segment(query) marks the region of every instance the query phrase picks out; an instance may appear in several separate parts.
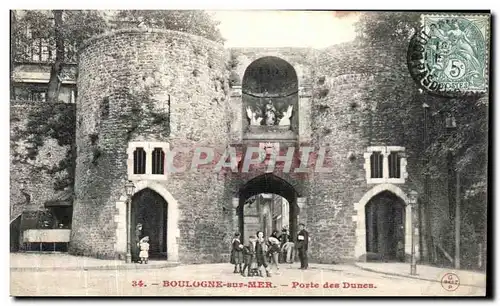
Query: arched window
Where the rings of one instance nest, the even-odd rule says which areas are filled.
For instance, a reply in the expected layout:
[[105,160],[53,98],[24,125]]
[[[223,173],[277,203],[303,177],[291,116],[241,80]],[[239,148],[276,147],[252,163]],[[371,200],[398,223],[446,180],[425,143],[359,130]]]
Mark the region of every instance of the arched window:
[[152,153],[152,174],[164,174],[164,166],[165,154],[162,148],[154,148],[153,152]]
[[391,152],[389,155],[388,159],[389,165],[389,178],[400,178],[401,176],[401,156],[400,152]]
[[146,141],[142,142],[129,142],[127,153],[128,156],[127,167],[128,176],[129,180],[167,180],[167,169],[165,169],[165,161],[170,148],[169,143],[163,142],[157,142]]
[[146,172],[146,153],[144,149],[145,148],[139,147],[134,150],[134,174],[145,174]]
[[382,152],[375,152],[377,151],[373,152],[370,158],[371,168],[371,178],[382,178],[383,176],[383,157]]
[[403,184],[408,175],[406,170],[407,160],[406,162],[405,148],[398,146],[376,146],[372,147],[368,147],[367,151],[364,155],[365,159],[366,179],[369,184],[391,183],[396,184]]

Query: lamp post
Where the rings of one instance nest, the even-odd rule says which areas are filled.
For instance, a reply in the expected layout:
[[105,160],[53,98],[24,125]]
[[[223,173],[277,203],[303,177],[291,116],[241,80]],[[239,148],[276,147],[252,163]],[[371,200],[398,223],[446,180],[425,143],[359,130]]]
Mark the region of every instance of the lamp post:
[[[454,261],[455,269],[460,269],[460,199],[460,173],[458,169],[455,169],[456,165],[455,157],[454,152],[450,149],[448,153],[448,178],[449,182],[448,193],[448,198],[450,205],[450,215],[454,216],[455,246],[455,257]],[[445,121],[446,131],[448,136],[455,137],[454,131],[455,133],[457,126],[456,119],[452,113],[448,113]]]
[[416,228],[414,220],[414,209],[416,205],[417,201],[417,195],[418,195],[416,191],[412,190],[410,193],[409,200],[409,204],[411,208],[411,260],[410,275],[416,275],[416,263],[415,244],[415,232]]
[[431,226],[429,210],[429,176],[427,168],[429,160],[427,151],[429,146],[428,123],[428,115],[430,107],[427,103],[423,103],[423,120],[424,124],[423,131],[423,154],[422,158],[423,164],[422,166],[424,170],[423,177],[424,180],[423,185],[423,194],[419,208],[419,221],[421,230],[419,238],[421,247],[420,250],[420,255],[422,260],[430,260],[430,255],[432,247],[431,240]]
[[130,181],[128,181],[125,185],[125,189],[127,197],[127,203],[126,201],[127,211],[127,244],[126,263],[131,263],[131,210],[131,198],[134,193],[135,189],[135,185]]

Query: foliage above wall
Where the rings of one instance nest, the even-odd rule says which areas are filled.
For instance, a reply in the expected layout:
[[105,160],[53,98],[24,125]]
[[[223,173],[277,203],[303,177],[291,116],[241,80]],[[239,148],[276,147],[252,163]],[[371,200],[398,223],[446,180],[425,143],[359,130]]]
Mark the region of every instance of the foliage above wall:
[[227,63],[226,65],[226,69],[230,72],[229,79],[229,85],[232,86],[241,86],[241,78],[237,72],[236,71],[237,68],[239,64],[238,55],[233,52],[230,53],[230,58]]
[[[14,12],[11,22],[12,28],[11,34],[13,39],[16,43],[14,55],[15,59],[20,62],[27,61],[29,62],[34,60],[33,50],[25,46],[37,45],[40,43],[46,44],[52,49],[50,53],[51,57],[46,59],[39,58],[40,61],[54,62],[56,53],[55,50],[57,41],[61,40],[63,45],[66,47],[63,52],[63,58],[58,59],[67,63],[77,62],[77,55],[76,50],[81,43],[92,36],[102,33],[109,28],[107,25],[102,12],[90,10],[68,10],[60,11],[38,10],[20,10]],[[59,22],[55,22],[54,14],[60,14],[61,18]]]
[[358,39],[364,43],[370,44],[403,45],[407,44],[412,34],[413,35],[420,24],[420,13],[416,12],[367,12],[361,15],[361,16],[355,27],[358,37]]
[[199,10],[120,10],[116,16],[116,22],[125,27],[130,27],[130,23],[136,26],[142,23],[149,27],[185,32],[207,38],[207,39],[218,42],[223,42],[224,40],[218,28],[219,22],[215,20],[211,14],[207,12]]
[[[416,155],[420,155],[427,151],[430,163],[427,170],[431,176],[437,177],[443,174],[438,169],[447,152],[451,150],[458,155],[458,168],[464,168],[468,165],[477,165],[473,168],[480,171],[478,175],[469,175],[471,186],[475,182],[482,186],[486,186],[486,177],[483,170],[486,166],[488,146],[487,138],[488,128],[488,97],[473,96],[460,99],[446,99],[425,94],[417,94],[415,90],[406,90],[415,87],[414,81],[410,77],[405,62],[401,62],[400,67],[391,67],[401,71],[397,75],[398,79],[392,80],[393,87],[379,87],[373,94],[383,97],[384,95],[393,101],[385,111],[377,110],[384,118],[383,122],[392,122],[391,118],[398,118],[402,127],[407,131],[415,131],[411,133],[406,131],[405,138],[410,139],[415,139]],[[356,27],[359,42],[366,44],[387,44],[399,46],[402,51],[406,50],[411,36],[419,25],[420,13],[398,13],[392,12],[386,13],[363,13]],[[423,124],[422,103],[429,105],[429,147],[425,149],[422,142]],[[457,119],[457,128],[452,135],[447,135],[444,126],[444,116],[452,113]],[[389,53],[384,57],[393,57],[398,55]],[[371,96],[371,100],[376,100],[375,96]]]
[[159,102],[155,100],[150,89],[145,89],[144,91],[133,94],[128,93],[126,99],[130,106],[130,112],[121,112],[120,117],[123,121],[128,123],[128,127],[126,131],[127,135],[126,138],[128,142],[134,135],[154,128],[158,137],[167,137],[170,133],[170,118],[168,109],[160,110],[154,105]]
[[[75,105],[53,103],[44,105],[48,107],[38,107],[31,110],[24,110],[29,112],[26,118],[26,124],[15,129],[14,134],[11,138],[11,144],[13,151],[13,162],[26,164],[36,171],[42,171],[57,178],[54,187],[55,190],[61,190],[73,186],[74,179],[75,153]],[[54,139],[59,146],[68,148],[65,157],[56,164],[52,165],[38,161],[39,153],[42,148],[48,139]],[[23,142],[24,146],[20,148],[19,142]]]
[[[439,162],[446,159],[448,152],[452,152],[455,157],[454,169],[468,174],[462,178],[462,182],[468,191],[467,196],[479,193],[486,195],[487,178],[486,174],[488,163],[488,106],[486,97],[481,98],[467,97],[469,98],[454,99],[441,104],[439,110],[433,113],[429,120],[431,124],[432,128],[430,135],[432,140],[426,153],[430,157],[427,170],[430,175],[435,177],[441,175],[439,170],[441,166]],[[456,129],[446,131],[445,123],[446,117],[452,114],[455,118],[456,122]]]

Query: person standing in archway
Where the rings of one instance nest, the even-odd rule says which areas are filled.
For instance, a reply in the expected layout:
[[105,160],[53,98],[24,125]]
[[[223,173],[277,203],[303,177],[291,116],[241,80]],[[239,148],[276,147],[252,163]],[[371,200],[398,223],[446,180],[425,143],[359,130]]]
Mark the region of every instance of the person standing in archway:
[[258,272],[256,272],[258,267],[257,264],[255,256],[255,251],[257,240],[256,236],[253,235],[249,237],[249,241],[246,247],[245,245],[243,249],[244,257],[244,265],[242,270],[241,271],[241,275],[245,277],[245,270],[249,269],[248,270],[246,276],[257,276]]
[[267,247],[266,240],[264,237],[264,233],[261,231],[257,231],[257,242],[255,248],[255,254],[259,271],[259,273],[262,277],[261,269],[262,265],[265,269],[267,277],[271,277],[266,258],[267,252]]
[[280,237],[281,242],[282,260],[283,263],[293,263],[295,247],[290,235],[288,234],[288,230],[285,228],[282,229],[282,234]]
[[269,238],[268,240],[269,244],[269,251],[271,263],[271,266],[274,265],[277,273],[279,270],[279,266],[278,261],[279,263],[280,247],[280,242],[278,238],[278,231],[275,230]]
[[285,243],[287,243],[289,239],[288,238],[287,231],[285,227],[283,227],[281,233],[280,237],[279,235],[280,245],[280,253],[279,262],[282,263],[286,262],[286,251],[285,253],[283,246],[284,248]]
[[299,257],[301,264],[300,270],[301,269],[307,269],[308,267],[308,259],[307,254],[309,238],[309,233],[305,230],[305,226],[302,222],[299,225],[299,232],[297,238],[297,246]]
[[139,252],[140,262],[142,264],[146,264],[148,263],[149,253],[149,247],[150,249],[149,241],[149,237],[147,236],[140,240],[139,244],[140,254]]

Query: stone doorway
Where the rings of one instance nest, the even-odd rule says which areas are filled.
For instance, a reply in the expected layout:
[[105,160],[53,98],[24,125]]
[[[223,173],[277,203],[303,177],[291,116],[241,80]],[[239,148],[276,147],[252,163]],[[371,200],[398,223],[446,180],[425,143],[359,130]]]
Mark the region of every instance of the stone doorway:
[[136,225],[140,222],[143,226],[142,236],[149,236],[150,240],[150,253],[149,255],[151,259],[167,259],[167,231],[168,209],[168,205],[164,198],[152,189],[146,188],[137,193],[132,197],[131,216],[131,230],[130,237],[134,238]]
[[256,231],[263,231],[266,237],[270,236],[275,229],[280,236],[282,227],[286,225],[293,240],[295,239],[297,228],[297,218],[299,211],[297,204],[298,195],[294,188],[287,182],[278,176],[271,174],[263,174],[249,181],[239,189],[239,205],[237,210],[238,218],[238,227],[243,239],[244,243],[248,243],[248,237],[256,234]]
[[405,205],[402,199],[387,190],[374,196],[367,204],[365,209],[366,241],[367,261],[396,261],[405,262]]

